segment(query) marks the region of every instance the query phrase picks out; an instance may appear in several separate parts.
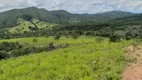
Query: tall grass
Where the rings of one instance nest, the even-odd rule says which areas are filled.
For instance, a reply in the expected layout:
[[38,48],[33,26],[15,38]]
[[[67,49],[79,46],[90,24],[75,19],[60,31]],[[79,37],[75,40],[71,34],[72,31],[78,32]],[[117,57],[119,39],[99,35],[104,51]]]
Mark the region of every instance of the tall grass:
[[124,46],[128,46],[132,41],[127,41],[123,40],[122,42],[116,43],[111,43],[106,39],[105,39],[100,42],[96,41],[98,39],[94,38],[87,38],[81,37],[77,39],[67,38],[62,38],[58,40],[54,40],[53,36],[48,38],[40,37],[38,39],[37,37],[37,42],[32,42],[34,41],[32,40],[36,38],[21,38],[19,39],[1,40],[0,42],[6,41],[11,42],[15,42],[17,41],[21,43],[21,44],[26,42],[30,45],[43,45],[50,42],[54,42],[56,44],[67,43],[71,46],[67,47],[69,48],[59,49],[49,52],[43,52],[35,54],[22,56],[20,57],[15,58],[11,58],[7,60],[1,60],[0,63],[0,69],[3,73],[0,73],[0,80],[119,80],[121,77],[121,73],[126,63],[125,57],[124,55],[123,48]]

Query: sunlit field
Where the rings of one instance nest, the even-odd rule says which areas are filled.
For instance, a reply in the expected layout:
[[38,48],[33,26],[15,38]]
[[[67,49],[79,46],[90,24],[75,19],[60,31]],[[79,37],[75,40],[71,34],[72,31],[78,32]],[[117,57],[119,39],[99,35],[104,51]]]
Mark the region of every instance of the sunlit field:
[[[52,37],[44,38],[46,37],[38,37],[13,39],[5,40],[0,40],[0,42],[18,42],[21,44],[28,43],[28,46],[32,45],[37,46],[42,46],[48,44],[52,42],[56,45],[62,44],[65,43],[69,45],[68,47],[64,48],[62,48],[47,52],[43,52],[31,54],[26,55],[17,57],[0,60],[0,80],[117,80],[121,79],[121,74],[126,64],[127,60],[124,53],[124,48],[132,43],[131,39],[130,41],[128,41],[122,40],[121,42],[117,42],[115,43],[109,42],[109,40],[105,38],[101,38],[97,37],[96,38],[92,37],[85,37],[83,36],[77,39],[63,37],[58,40],[56,40]],[[37,40],[37,42],[33,42],[33,38]]]

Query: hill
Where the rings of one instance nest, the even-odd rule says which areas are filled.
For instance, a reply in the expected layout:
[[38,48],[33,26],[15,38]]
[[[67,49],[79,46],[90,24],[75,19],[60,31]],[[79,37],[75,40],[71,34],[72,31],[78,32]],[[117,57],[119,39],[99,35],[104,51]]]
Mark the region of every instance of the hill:
[[32,18],[30,19],[34,18],[38,18],[41,22],[42,21],[53,23],[63,24],[67,23],[71,23],[83,21],[104,21],[112,19],[120,18],[128,16],[132,16],[134,14],[132,13],[117,11],[115,11],[103,13],[97,14],[72,14],[64,10],[48,11],[42,8],[41,9],[34,7],[28,7],[30,8],[19,9],[15,9],[0,13],[0,26],[1,24],[0,28],[14,27],[14,26],[18,25],[16,21],[17,21],[18,18],[25,18],[23,19]]
[[122,18],[134,15],[134,14],[129,12],[115,11],[110,11],[108,12],[101,13],[95,14],[85,14],[81,15],[82,17],[82,18],[93,21],[105,21],[119,18]]
[[[135,14],[127,12],[118,11],[114,11],[96,14],[73,14],[63,10],[48,11],[44,9],[40,9],[35,7],[28,7],[30,8],[18,9],[14,9],[6,12],[0,13],[0,73],[0,80],[119,80],[123,79],[121,75],[128,62],[136,62],[138,57],[142,56],[137,54],[136,55],[137,57],[130,58],[123,53],[127,53],[127,47],[130,45],[137,48],[142,49],[136,46],[142,43],[142,33],[141,18],[142,14]],[[138,50],[133,48],[131,54]]]
[[[43,37],[39,37],[37,38],[25,38],[4,40],[0,40],[1,44],[3,42],[15,42],[19,41],[17,42],[25,46],[21,49],[16,49],[12,50],[14,51],[13,55],[20,55],[22,56],[11,58],[9,58],[5,60],[0,60],[1,67],[0,68],[0,79],[3,80],[17,80],[15,79],[22,80],[95,80],[100,80],[98,79],[107,80],[120,80],[121,78],[121,73],[123,70],[126,62],[123,49],[123,46],[129,45],[132,41],[125,41],[118,43],[109,43],[107,39],[103,39],[101,40],[98,38],[85,37],[81,37],[77,39],[67,38],[62,38],[57,41],[52,37],[47,38]],[[56,49],[52,51],[50,51],[28,53],[29,51],[33,51],[33,46],[37,47],[38,46],[45,46],[49,44],[51,42],[52,42],[56,45],[61,45],[67,43],[69,47],[65,48]],[[25,50],[24,47],[27,47],[28,45],[28,49]],[[26,54],[22,54],[21,52],[26,52]],[[36,39],[37,40],[36,42],[32,41]],[[32,47],[30,49],[29,46],[30,46]],[[37,49],[35,50],[39,50],[41,49]],[[7,48],[9,48],[8,45]],[[47,49],[48,48],[44,49],[47,50]]]
[[134,15],[122,18],[118,18],[110,21],[114,24],[118,24],[127,25],[134,25],[138,24],[136,25],[141,24],[142,20],[142,14],[136,14]]

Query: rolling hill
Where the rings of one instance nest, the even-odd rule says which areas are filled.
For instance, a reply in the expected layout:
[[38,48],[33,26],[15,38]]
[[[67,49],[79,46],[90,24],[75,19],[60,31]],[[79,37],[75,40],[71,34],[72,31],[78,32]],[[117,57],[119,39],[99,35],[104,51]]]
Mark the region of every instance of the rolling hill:
[[140,24],[141,26],[142,20],[142,14],[136,14],[134,15],[122,18],[118,18],[110,21],[114,24],[118,24],[129,25],[139,25]]
[[1,24],[0,28],[4,28],[17,26],[18,25],[16,21],[17,21],[18,18],[24,18],[26,17],[27,19],[27,16],[33,18],[31,19],[36,18],[37,18],[41,21],[43,21],[51,23],[56,23],[60,24],[71,23],[70,21],[80,22],[81,21],[104,21],[113,19],[126,17],[134,15],[135,14],[127,12],[115,11],[108,12],[97,14],[73,14],[68,12],[64,10],[58,10],[52,11],[48,11],[42,8],[41,9],[34,7],[27,7],[29,8],[19,9],[14,9],[4,12],[0,13],[0,26]]

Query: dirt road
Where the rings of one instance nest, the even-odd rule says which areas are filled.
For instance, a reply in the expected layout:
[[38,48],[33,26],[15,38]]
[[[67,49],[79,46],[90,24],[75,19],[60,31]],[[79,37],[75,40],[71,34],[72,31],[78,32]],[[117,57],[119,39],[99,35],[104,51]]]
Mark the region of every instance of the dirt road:
[[124,71],[122,75],[122,80],[142,80],[142,46],[137,46],[133,47],[135,46],[131,46],[127,48],[126,51],[126,56],[127,56],[132,59],[133,62],[128,63],[128,65]]

